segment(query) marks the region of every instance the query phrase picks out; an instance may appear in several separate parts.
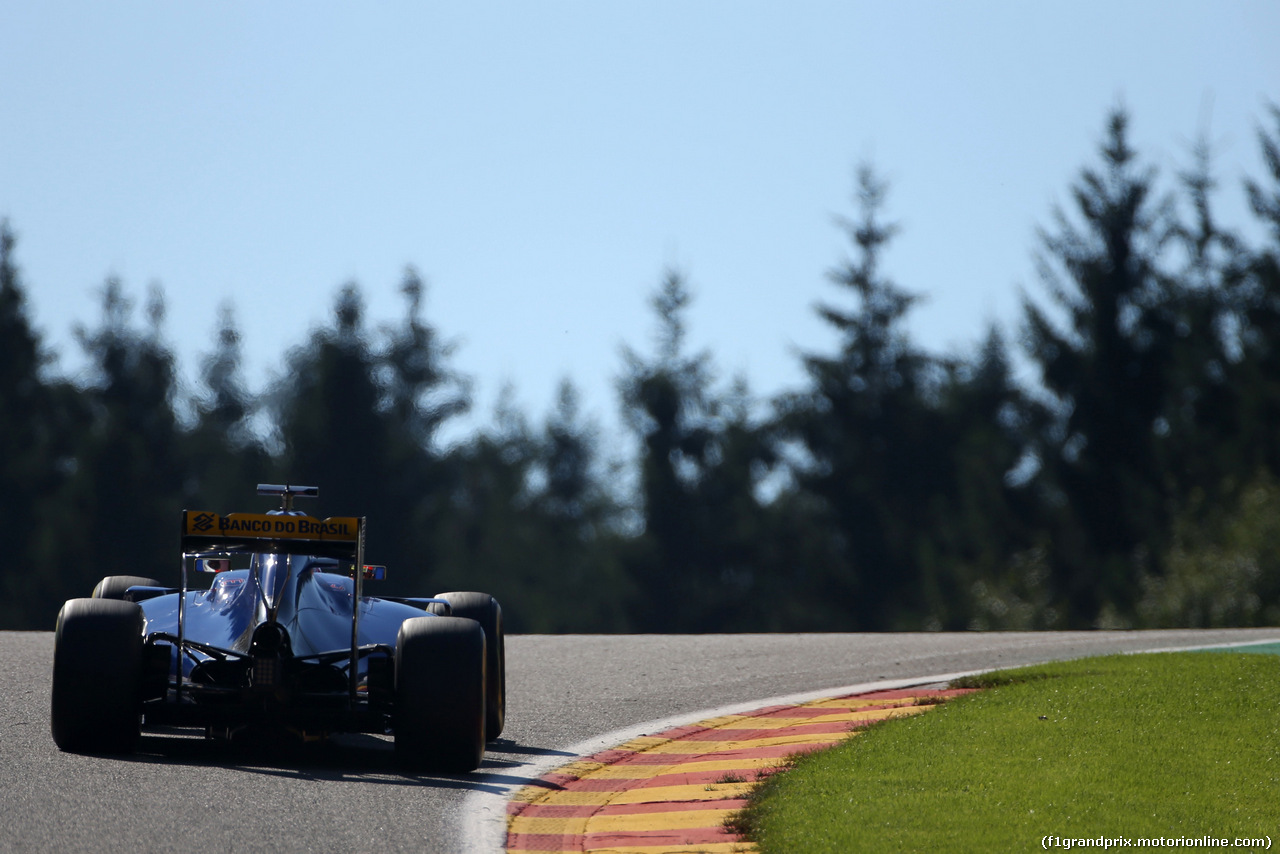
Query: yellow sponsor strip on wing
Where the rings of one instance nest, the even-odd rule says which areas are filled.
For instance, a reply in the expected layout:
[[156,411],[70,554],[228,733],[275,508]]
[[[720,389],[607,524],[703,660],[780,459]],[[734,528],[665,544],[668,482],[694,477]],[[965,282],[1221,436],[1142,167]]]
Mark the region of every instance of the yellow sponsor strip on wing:
[[356,542],[359,535],[359,520],[355,517],[330,517],[323,520],[308,516],[236,513],[225,515],[202,511],[184,511],[183,536],[237,539],[294,539],[339,542]]

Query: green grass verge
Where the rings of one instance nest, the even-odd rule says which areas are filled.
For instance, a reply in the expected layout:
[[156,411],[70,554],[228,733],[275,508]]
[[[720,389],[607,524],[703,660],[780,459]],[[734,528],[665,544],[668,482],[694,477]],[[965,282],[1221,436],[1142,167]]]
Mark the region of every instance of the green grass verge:
[[1003,672],[973,682],[986,690],[954,700],[918,716],[884,722],[834,749],[797,760],[791,769],[763,783],[734,824],[767,852],[1004,851],[1039,849],[1043,837],[1260,837],[1280,830],[1280,657],[1215,652],[1103,657]]

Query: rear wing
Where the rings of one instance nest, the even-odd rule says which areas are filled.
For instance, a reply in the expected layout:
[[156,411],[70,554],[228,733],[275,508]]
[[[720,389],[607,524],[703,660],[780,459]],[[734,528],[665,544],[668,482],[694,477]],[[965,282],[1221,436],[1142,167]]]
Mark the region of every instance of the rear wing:
[[358,566],[362,561],[365,519],[361,517],[330,517],[322,520],[307,515],[274,513],[264,514],[238,513],[223,515],[211,512],[187,510],[183,512],[181,546],[184,557],[198,557],[231,553],[264,553],[329,557],[354,561]]
[[361,607],[366,527],[365,517],[331,517],[321,520],[292,510],[292,502],[296,497],[315,498],[320,493],[317,487],[286,484],[258,484],[257,494],[279,496],[282,500],[281,510],[265,514],[237,513],[226,515],[205,511],[183,510],[181,538],[182,574],[179,602],[177,676],[177,701],[182,702],[182,662],[185,645],[185,623],[188,559],[233,553],[262,553],[327,557],[352,561],[354,589],[349,666],[349,703],[354,705],[358,699],[359,622]]

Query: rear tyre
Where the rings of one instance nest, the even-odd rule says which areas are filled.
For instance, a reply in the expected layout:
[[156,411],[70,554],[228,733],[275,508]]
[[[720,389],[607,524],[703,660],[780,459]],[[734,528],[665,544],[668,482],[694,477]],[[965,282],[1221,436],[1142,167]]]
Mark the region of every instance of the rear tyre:
[[66,602],[59,614],[56,627],[51,706],[51,731],[56,744],[64,751],[84,753],[130,753],[135,750],[140,731],[141,691],[143,664],[143,613],[136,603],[107,599],[74,599]]
[[501,734],[505,723],[505,642],[501,608],[497,600],[488,594],[477,592],[449,592],[437,594],[434,598],[444,599],[450,603],[452,616],[468,618],[480,623],[486,637],[486,740],[493,741]]
[[398,632],[395,659],[395,688],[394,727],[396,756],[407,769],[422,771],[469,772],[479,767],[484,755],[485,699],[485,635],[477,621],[454,617],[419,617],[406,620]]
[[125,593],[129,587],[136,586],[163,587],[161,582],[152,578],[127,575],[105,577],[96,585],[92,594],[92,598],[97,599],[123,600]]

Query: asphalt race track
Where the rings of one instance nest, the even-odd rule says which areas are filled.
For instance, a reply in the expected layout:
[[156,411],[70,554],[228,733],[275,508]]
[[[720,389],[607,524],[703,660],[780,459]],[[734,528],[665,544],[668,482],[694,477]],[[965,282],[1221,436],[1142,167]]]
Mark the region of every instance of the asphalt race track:
[[407,775],[397,770],[388,740],[357,735],[299,749],[273,744],[231,749],[181,733],[144,735],[139,754],[121,758],[63,754],[51,742],[48,719],[53,633],[0,633],[0,851],[202,851],[489,852],[499,850],[505,800],[512,791],[583,751],[599,749],[665,723],[780,696],[817,692],[883,680],[904,680],[1114,652],[1280,640],[1280,629],[1253,630],[1043,633],[636,636],[515,636],[508,638],[508,726],[501,740],[491,745],[483,769],[470,776]]

